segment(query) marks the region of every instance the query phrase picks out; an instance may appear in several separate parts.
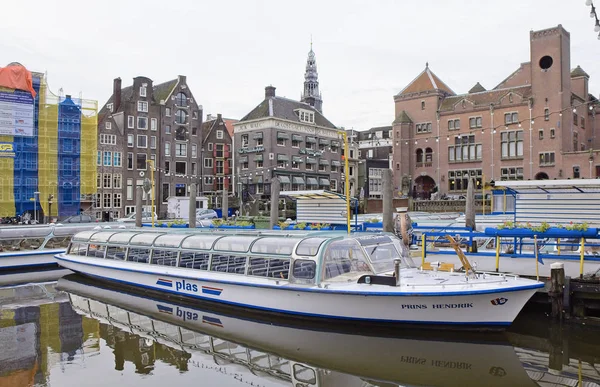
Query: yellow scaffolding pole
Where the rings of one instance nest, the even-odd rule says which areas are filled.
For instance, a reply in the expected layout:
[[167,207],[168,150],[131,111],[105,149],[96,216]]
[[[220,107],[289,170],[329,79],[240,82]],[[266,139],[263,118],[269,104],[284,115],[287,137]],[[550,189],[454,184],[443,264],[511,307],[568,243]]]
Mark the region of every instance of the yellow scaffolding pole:
[[495,268],[496,272],[499,272],[499,267],[500,249],[500,237],[498,236],[496,236],[496,264]]

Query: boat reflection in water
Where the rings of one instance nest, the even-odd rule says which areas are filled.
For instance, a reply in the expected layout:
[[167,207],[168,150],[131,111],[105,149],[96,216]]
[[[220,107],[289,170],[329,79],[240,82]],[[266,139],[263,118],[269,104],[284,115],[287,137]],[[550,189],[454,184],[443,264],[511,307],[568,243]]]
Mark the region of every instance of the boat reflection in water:
[[399,385],[458,386],[536,386],[528,376],[514,350],[502,334],[452,333],[451,338],[436,338],[433,331],[426,332],[402,330],[403,338],[383,330],[355,332],[351,329],[334,330],[324,326],[308,326],[302,321],[302,327],[294,326],[294,319],[261,321],[259,313],[234,316],[222,310],[208,309],[203,305],[139,295],[96,287],[83,277],[69,276],[58,280],[58,288],[68,292],[73,309],[82,315],[144,338],[149,346],[154,342],[192,355],[203,364],[192,364],[202,368],[209,368],[219,364],[234,364],[238,378],[259,377],[270,379],[274,378],[286,385],[319,387],[334,386],[384,386]]

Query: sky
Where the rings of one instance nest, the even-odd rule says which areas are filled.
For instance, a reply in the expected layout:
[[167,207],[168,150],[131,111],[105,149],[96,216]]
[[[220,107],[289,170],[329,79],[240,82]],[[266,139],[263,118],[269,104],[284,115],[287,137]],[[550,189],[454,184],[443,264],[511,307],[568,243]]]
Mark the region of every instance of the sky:
[[394,120],[394,96],[422,71],[428,61],[431,70],[458,94],[465,93],[478,81],[486,88],[493,88],[529,58],[529,32],[562,24],[571,35],[571,67],[581,66],[590,76],[590,93],[600,94],[599,40],[584,0],[370,0],[306,0],[299,2],[284,0],[180,0],[176,1],[90,0],[30,0],[26,2],[5,2],[2,6],[3,21],[0,25],[0,67],[17,61],[32,71],[47,72],[49,87],[56,95],[61,87],[65,94],[96,100],[103,106],[112,93],[112,79],[121,77],[124,86],[130,85],[134,76],[145,75],[157,84],[186,74],[190,89],[207,114],[221,113],[224,117],[240,119],[264,99],[264,86],[274,85],[278,96],[299,99],[303,88],[305,65],[312,38],[318,68],[324,115],[337,126],[359,130],[388,125]]

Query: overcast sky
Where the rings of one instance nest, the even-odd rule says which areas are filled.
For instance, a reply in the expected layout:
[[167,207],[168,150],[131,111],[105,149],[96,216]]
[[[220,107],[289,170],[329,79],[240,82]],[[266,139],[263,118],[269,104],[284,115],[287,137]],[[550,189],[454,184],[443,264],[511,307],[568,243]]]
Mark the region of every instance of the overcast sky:
[[32,71],[47,71],[50,88],[55,94],[62,87],[65,93],[98,100],[101,107],[111,94],[113,77],[121,77],[126,87],[134,76],[143,75],[158,83],[173,79],[179,74],[188,75],[188,84],[205,113],[221,113],[226,117],[239,119],[264,99],[264,87],[272,83],[278,95],[298,100],[302,91],[304,71],[312,33],[325,116],[336,125],[360,130],[390,124],[394,119],[393,96],[423,70],[427,61],[434,72],[457,93],[466,93],[478,80],[485,88],[492,88],[529,59],[529,31],[561,25],[571,33],[571,68],[580,65],[590,74],[590,93],[600,94],[599,41],[585,0],[374,0],[370,1],[342,0],[267,1],[237,0],[119,1],[29,0],[24,8],[24,2],[5,2],[2,6],[3,21],[0,25],[0,67],[16,60]]

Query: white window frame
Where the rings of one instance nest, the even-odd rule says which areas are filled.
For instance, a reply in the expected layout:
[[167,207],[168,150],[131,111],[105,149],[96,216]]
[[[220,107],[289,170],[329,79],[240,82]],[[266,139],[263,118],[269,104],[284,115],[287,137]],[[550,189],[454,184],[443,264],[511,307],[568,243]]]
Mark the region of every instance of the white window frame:
[[171,143],[169,142],[165,142],[164,152],[165,156],[171,156]]
[[132,178],[128,178],[126,182],[126,200],[133,200],[133,180]]
[[223,130],[217,130],[216,133],[216,138],[220,140],[222,140],[224,136]]
[[175,156],[178,157],[187,157],[187,143],[176,143]]
[[[113,166],[116,167],[122,167],[122,153],[120,152],[113,152]],[[118,164],[117,162],[118,160]]]
[[191,157],[193,158],[197,158],[197,144],[192,144],[191,147]]
[[203,164],[204,168],[213,168],[213,159],[211,158],[204,158]]
[[127,147],[129,148],[133,148],[135,144],[135,136],[132,134],[128,134],[127,137]]
[[146,97],[147,95],[147,84],[142,84],[142,86],[140,86],[139,92],[139,96],[142,97]]
[[113,111],[113,105],[114,107],[113,103],[108,103],[106,106],[107,110],[112,113]]
[[150,148],[152,149],[156,149],[157,145],[157,137],[155,136],[150,136]]
[[[149,118],[145,117],[138,116],[137,119],[137,129],[140,130],[148,130],[148,119]],[[141,121],[145,121],[145,126],[143,129],[140,125],[140,122],[143,122]]]
[[146,101],[138,101],[137,104],[137,111],[140,112],[148,112],[148,102]]
[[165,115],[166,117],[170,117],[171,115],[171,109],[170,107],[166,107],[165,110]]
[[[136,146],[138,148],[148,148],[148,136],[146,135],[137,135]],[[144,144],[142,145],[140,145],[140,140],[141,140],[143,139]]]
[[[127,152],[127,169],[129,170],[133,170],[135,165],[134,154],[133,152]],[[131,154],[131,157],[132,163],[130,168],[129,164],[129,157]]]
[[155,131],[157,130],[157,119],[155,118],[151,118],[150,130]]
[[107,121],[106,123],[105,121],[105,129],[107,130],[111,130],[112,128],[111,122]]
[[135,127],[135,116],[130,116],[132,115],[128,116],[128,129],[134,129]]

